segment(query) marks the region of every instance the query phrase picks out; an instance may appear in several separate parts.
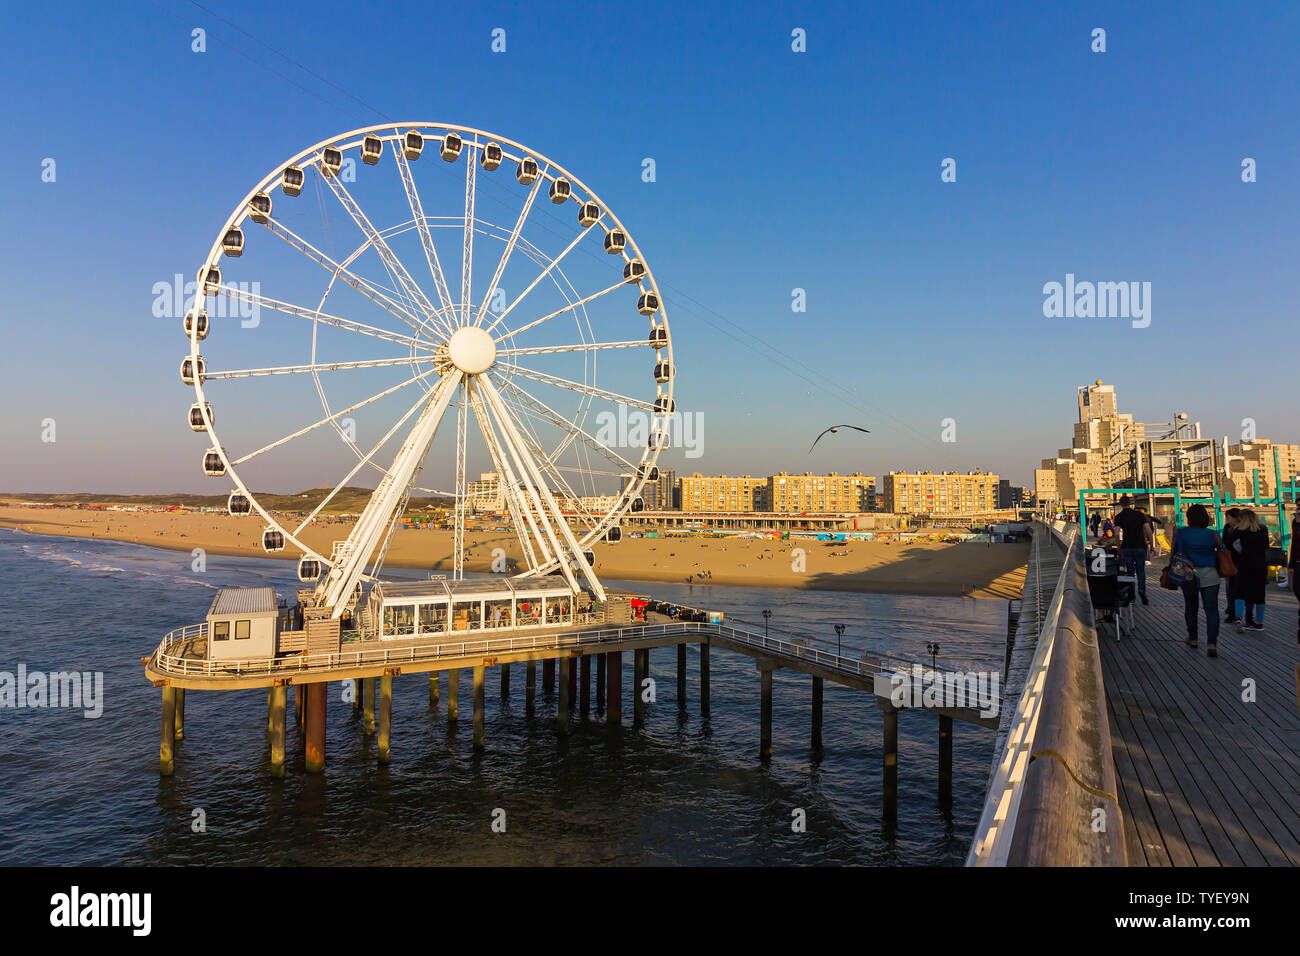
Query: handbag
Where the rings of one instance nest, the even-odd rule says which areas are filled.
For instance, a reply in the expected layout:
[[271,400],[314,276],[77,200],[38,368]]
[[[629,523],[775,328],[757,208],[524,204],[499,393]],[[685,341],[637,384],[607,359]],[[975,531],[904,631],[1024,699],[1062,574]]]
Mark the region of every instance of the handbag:
[[1162,588],[1170,590],[1177,590],[1178,586],[1170,581],[1170,569],[1167,565],[1161,572],[1159,583]]
[[1224,547],[1216,532],[1215,541],[1218,546],[1216,550],[1216,568],[1219,575],[1225,578],[1237,575],[1238,571],[1230,551]]

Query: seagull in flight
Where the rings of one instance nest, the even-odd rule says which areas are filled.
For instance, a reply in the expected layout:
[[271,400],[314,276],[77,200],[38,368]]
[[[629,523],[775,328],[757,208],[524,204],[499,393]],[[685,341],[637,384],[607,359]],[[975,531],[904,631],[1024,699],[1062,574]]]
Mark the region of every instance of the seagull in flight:
[[869,430],[855,425],[847,424],[842,424],[829,427],[816,437],[810,449],[810,454],[822,437],[829,433],[836,433],[843,428],[849,428],[869,435]]

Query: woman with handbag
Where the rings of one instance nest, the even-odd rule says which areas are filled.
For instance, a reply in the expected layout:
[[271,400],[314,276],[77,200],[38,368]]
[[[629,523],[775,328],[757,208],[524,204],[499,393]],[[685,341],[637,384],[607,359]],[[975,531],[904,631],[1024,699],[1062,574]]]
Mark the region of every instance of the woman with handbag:
[[1237,519],[1237,529],[1231,545],[1238,571],[1234,592],[1237,633],[1243,633],[1245,629],[1263,630],[1268,564],[1267,558],[1269,542],[1267,529],[1252,509],[1241,509]]
[[[1204,505],[1194,504],[1186,511],[1187,526],[1176,529],[1174,539],[1171,544],[1171,557],[1168,572],[1169,580],[1182,588],[1187,632],[1186,644],[1195,649],[1198,645],[1198,601],[1206,614],[1207,652],[1209,657],[1217,657],[1217,638],[1219,631],[1218,599],[1220,583],[1217,552],[1222,551],[1222,543],[1217,532],[1210,527],[1210,516]],[[1174,573],[1177,568],[1180,572],[1176,578]]]

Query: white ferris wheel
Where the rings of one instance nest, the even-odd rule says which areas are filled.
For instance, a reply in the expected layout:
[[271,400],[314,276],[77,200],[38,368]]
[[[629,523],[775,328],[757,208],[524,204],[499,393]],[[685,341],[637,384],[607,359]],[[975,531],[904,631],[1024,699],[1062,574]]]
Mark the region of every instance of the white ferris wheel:
[[[621,516],[643,509],[642,488],[658,477],[657,460],[667,442],[675,373],[669,328],[655,279],[629,232],[594,192],[561,165],[507,138],[447,124],[400,123],[354,130],[304,149],[258,182],[227,218],[198,273],[198,292],[183,324],[190,346],[180,377],[196,391],[188,423],[211,440],[202,462],[206,475],[233,480],[228,511],[261,516],[261,545],[266,552],[300,551],[299,578],[314,585],[312,603],[338,617],[377,576],[411,496],[440,497],[454,502],[452,576],[464,576],[466,524],[482,494],[510,521],[520,556],[517,577],[560,574],[576,594],[584,579],[599,601],[606,596],[592,569],[591,545],[618,537]],[[308,476],[322,492],[310,511],[288,517],[261,504],[255,491]],[[345,540],[332,540],[330,503],[343,488],[373,485],[374,490]],[[471,494],[470,475],[475,468],[486,473]],[[610,423],[619,422],[617,442],[607,438]]]

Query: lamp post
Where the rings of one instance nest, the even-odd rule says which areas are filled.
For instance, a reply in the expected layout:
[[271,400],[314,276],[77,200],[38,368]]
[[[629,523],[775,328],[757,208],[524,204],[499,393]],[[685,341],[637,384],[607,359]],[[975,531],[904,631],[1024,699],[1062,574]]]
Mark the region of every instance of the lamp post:
[[837,656],[842,657],[842,637],[846,629],[846,625],[842,624],[835,624],[834,627],[837,637]]
[[940,645],[936,642],[927,642],[927,652],[932,656],[932,670],[937,670],[937,656],[940,650]]
[[765,632],[764,630],[765,641],[768,637],[768,622],[772,613],[770,609],[765,609],[761,611],[765,624]]

